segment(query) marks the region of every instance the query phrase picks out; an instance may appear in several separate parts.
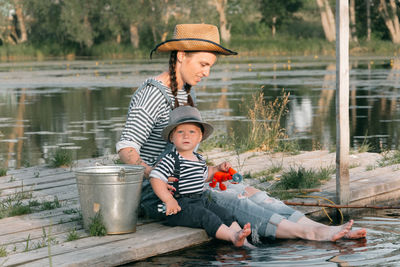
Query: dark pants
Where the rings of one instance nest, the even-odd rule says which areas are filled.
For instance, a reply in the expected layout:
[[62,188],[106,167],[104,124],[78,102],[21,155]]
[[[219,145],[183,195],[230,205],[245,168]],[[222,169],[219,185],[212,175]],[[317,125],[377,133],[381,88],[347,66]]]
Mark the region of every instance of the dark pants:
[[224,208],[212,202],[211,202],[204,194],[197,198],[182,197],[177,199],[178,203],[181,207],[181,211],[174,215],[167,216],[167,224],[171,226],[182,226],[194,228],[200,228],[205,229],[208,235],[212,237],[215,237],[217,231],[222,224],[229,226],[235,221],[233,214]]

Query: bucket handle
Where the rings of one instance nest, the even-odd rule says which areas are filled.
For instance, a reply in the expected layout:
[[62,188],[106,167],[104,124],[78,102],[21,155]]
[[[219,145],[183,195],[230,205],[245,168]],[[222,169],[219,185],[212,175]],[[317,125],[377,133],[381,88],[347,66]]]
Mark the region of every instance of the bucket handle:
[[125,178],[126,172],[124,168],[121,168],[118,174],[118,181],[121,182],[125,182]]

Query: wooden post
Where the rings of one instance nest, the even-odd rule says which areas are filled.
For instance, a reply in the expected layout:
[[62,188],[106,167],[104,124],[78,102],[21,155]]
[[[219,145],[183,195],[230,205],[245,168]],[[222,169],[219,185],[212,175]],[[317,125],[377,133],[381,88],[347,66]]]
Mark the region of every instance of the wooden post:
[[337,201],[342,205],[348,205],[350,199],[349,176],[349,165],[348,161],[349,157],[349,7],[348,0],[336,0],[336,191]]

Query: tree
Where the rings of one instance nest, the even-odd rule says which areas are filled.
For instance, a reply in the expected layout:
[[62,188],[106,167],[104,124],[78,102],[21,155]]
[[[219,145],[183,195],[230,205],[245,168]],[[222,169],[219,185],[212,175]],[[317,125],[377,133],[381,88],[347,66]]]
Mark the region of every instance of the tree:
[[230,34],[231,25],[228,23],[226,15],[226,10],[228,6],[228,0],[210,0],[210,4],[216,7],[216,9],[219,15],[219,27],[221,38],[224,42],[229,43],[231,38],[231,32]]
[[16,29],[18,29],[18,34],[15,35],[18,43],[23,43],[27,41],[28,39],[28,37],[25,22],[25,18],[23,12],[23,6],[22,1],[18,0],[14,0],[15,14],[17,25]]
[[336,37],[335,22],[335,18],[331,8],[328,0],[316,0],[318,6],[320,11],[321,17],[322,26],[323,28],[326,40],[330,42],[335,41]]
[[380,14],[384,20],[386,26],[389,31],[391,38],[393,43],[398,44],[400,43],[400,25],[398,16],[397,11],[397,6],[395,0],[389,0],[389,4],[384,0],[380,0],[378,9]]
[[271,27],[272,35],[275,36],[276,32],[276,28],[286,22],[293,18],[293,14],[297,11],[302,7],[302,1],[298,0],[287,0],[283,1],[279,0],[261,0],[261,7],[262,19],[261,21]]
[[366,13],[367,35],[367,41],[370,41],[371,39],[371,5],[370,0],[365,0],[366,2]]
[[358,43],[357,33],[356,26],[356,15],[355,0],[350,0],[349,5],[349,12],[350,30],[350,36],[351,40],[357,43]]
[[[80,44],[81,48],[86,47],[90,48],[94,43],[94,39],[98,36],[99,32],[95,31],[95,27],[99,25],[98,20],[100,20],[98,11],[104,8],[104,2],[100,1],[92,0],[87,0],[83,1],[79,0],[65,0],[61,2],[61,12],[60,17],[61,23],[64,29],[65,37],[71,41],[75,42]],[[93,20],[98,23],[92,23]]]

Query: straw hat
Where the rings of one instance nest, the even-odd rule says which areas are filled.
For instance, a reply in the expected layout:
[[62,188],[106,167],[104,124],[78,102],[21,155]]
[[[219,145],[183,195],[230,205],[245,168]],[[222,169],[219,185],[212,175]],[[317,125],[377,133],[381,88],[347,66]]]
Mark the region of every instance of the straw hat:
[[151,52],[150,57],[152,56],[153,52],[158,51],[162,52],[171,51],[206,51],[215,52],[219,54],[228,55],[237,55],[237,52],[232,51],[220,45],[220,38],[218,29],[216,26],[208,24],[178,24],[175,28],[174,34],[172,39],[164,41],[156,46]]
[[197,123],[203,126],[203,132],[202,141],[209,137],[213,131],[213,126],[207,123],[203,122],[200,113],[197,108],[190,106],[180,106],[171,111],[169,121],[167,126],[163,130],[161,134],[163,139],[166,141],[169,141],[169,137],[174,128],[181,124],[186,123]]

